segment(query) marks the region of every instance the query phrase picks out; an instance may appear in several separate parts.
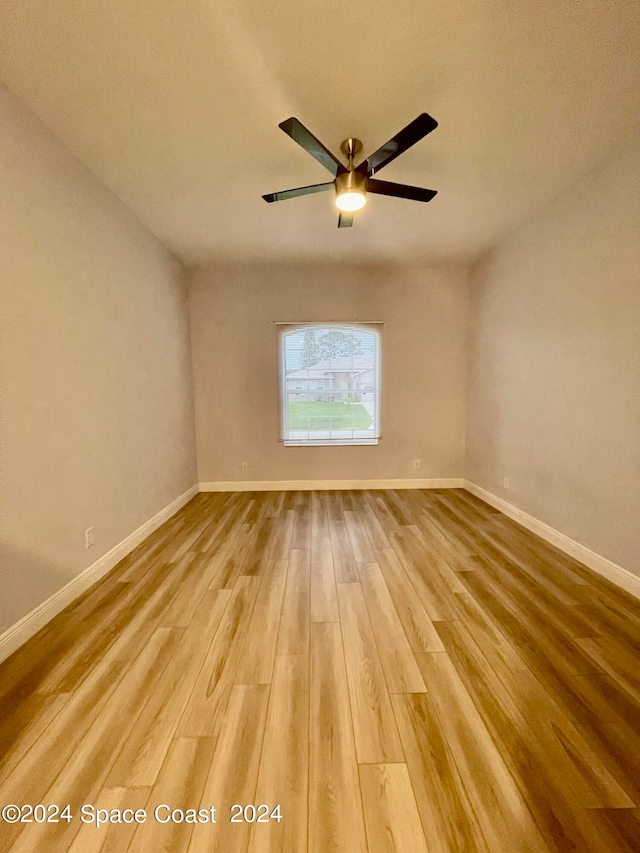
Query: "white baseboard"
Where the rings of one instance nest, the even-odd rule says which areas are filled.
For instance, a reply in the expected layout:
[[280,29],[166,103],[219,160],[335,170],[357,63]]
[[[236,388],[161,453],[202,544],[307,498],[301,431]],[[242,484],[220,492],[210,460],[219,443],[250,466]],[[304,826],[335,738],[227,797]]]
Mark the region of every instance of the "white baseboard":
[[465,481],[464,488],[540,537],[610,581],[640,599],[640,576],[614,563],[548,525],[484,489],[469,481]]
[[80,595],[106,574],[138,545],[187,503],[199,490],[196,484],[181,495],[83,571],[45,601],[0,635],[0,663],[7,658]]
[[317,490],[344,490],[361,489],[365,490],[382,489],[423,489],[464,488],[464,478],[442,478],[440,479],[396,479],[374,480],[302,480],[280,481],[238,481],[200,482],[200,492],[232,492],[255,491],[283,491],[298,490],[302,491]]

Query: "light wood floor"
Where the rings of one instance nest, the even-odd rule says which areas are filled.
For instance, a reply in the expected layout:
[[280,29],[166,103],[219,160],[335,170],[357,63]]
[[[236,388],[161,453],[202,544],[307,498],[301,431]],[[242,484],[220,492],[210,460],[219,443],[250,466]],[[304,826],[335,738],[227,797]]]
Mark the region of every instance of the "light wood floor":
[[[99,851],[191,851],[313,853],[511,853],[640,851],[640,603],[463,491],[419,491],[245,493],[199,495],[0,668],[0,804],[71,804],[72,822],[0,825],[0,851]],[[77,817],[83,803],[106,809],[148,809],[146,824],[93,827]],[[159,803],[182,809],[217,806],[216,824],[155,823],[152,812]],[[235,804],[280,805],[282,820],[256,824],[229,822],[229,808]]]

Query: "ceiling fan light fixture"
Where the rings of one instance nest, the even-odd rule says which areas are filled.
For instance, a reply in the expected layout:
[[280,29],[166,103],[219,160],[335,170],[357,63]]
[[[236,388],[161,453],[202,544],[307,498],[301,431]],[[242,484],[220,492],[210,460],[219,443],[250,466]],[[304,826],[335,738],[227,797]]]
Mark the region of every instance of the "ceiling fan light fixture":
[[336,196],[336,205],[342,212],[353,212],[362,209],[366,203],[366,197],[363,191],[355,189],[345,189]]
[[[337,176],[335,180],[336,198],[336,206],[343,212],[351,213],[363,208],[366,202],[366,180],[365,176],[351,169],[342,173]],[[353,165],[350,157],[350,167]]]

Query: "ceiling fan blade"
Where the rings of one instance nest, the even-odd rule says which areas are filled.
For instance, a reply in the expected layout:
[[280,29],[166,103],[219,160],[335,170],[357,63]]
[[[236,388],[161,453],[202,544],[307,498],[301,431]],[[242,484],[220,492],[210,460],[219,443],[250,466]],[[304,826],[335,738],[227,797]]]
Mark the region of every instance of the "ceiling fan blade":
[[338,224],[338,228],[352,227],[354,219],[354,214],[345,213],[341,212],[339,215]]
[[372,193],[425,202],[431,201],[438,191],[428,189],[378,180],[369,178],[366,185],[367,191]]
[[334,177],[347,170],[322,143],[295,118],[291,117],[278,126],[313,157],[332,173]]
[[424,112],[371,155],[356,168],[358,172],[371,176],[381,169],[432,131],[438,126],[437,121]]
[[334,183],[332,182],[313,185],[263,195],[262,197],[266,202],[270,203],[306,195],[325,191],[334,188]]

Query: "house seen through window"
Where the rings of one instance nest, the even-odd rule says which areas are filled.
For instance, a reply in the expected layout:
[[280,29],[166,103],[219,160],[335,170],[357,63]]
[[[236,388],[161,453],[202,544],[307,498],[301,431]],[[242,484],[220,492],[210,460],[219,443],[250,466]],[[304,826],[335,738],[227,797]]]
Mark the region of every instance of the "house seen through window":
[[282,435],[285,445],[378,444],[379,433],[380,324],[330,324],[284,325],[280,326],[280,380],[282,415]]

